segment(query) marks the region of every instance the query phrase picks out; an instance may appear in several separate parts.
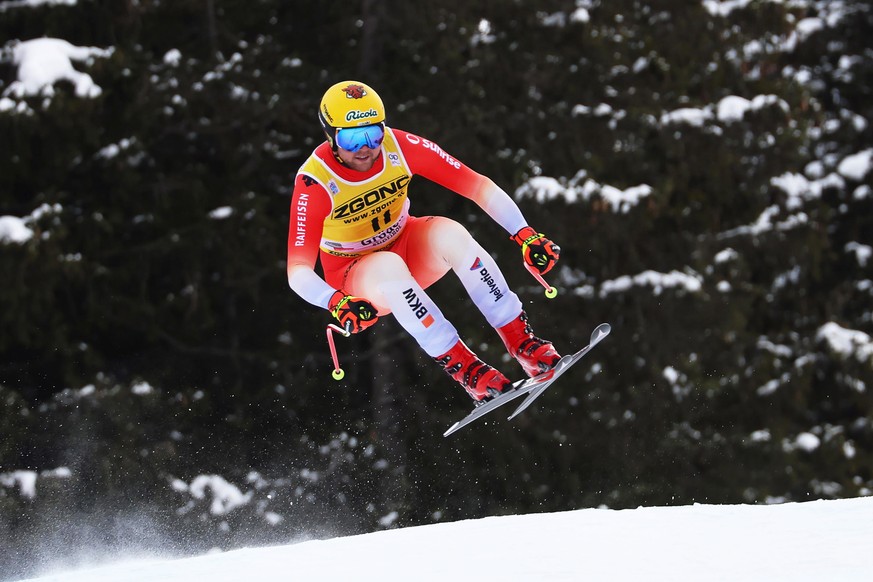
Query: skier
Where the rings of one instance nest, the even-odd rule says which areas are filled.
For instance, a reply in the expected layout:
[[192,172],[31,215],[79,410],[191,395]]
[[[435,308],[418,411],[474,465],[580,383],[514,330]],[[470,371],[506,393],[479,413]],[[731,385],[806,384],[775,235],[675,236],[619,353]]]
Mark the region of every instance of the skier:
[[[479,404],[495,396],[512,384],[502,373],[481,361],[459,337],[458,332],[424,291],[452,268],[474,303],[530,377],[549,369],[561,358],[551,343],[534,336],[518,296],[510,290],[495,261],[458,222],[442,216],[415,217],[409,211],[408,186],[413,175],[422,176],[475,202],[520,245],[524,261],[543,275],[557,262],[561,248],[529,226],[512,198],[490,179],[474,171],[425,138],[385,125],[385,109],[379,95],[370,87],[358,81],[345,81],[328,88],[321,101],[318,116],[326,137],[296,173],[290,212],[287,264],[288,285],[307,302],[329,310],[344,328],[355,334],[375,324],[378,317],[392,313],[400,324]],[[319,277],[314,270],[316,259],[320,259],[325,278]]]

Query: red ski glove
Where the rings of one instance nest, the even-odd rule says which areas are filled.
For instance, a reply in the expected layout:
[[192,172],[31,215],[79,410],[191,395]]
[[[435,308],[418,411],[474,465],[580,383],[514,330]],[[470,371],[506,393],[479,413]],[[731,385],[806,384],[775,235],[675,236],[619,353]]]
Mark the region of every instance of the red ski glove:
[[330,298],[328,308],[331,313],[339,322],[342,327],[352,333],[360,332],[376,323],[378,316],[376,308],[365,299],[348,295],[341,291],[336,291]]
[[549,272],[555,265],[559,257],[560,251],[560,247],[541,233],[537,233],[532,227],[526,226],[517,232],[511,239],[521,246],[524,262],[541,274]]

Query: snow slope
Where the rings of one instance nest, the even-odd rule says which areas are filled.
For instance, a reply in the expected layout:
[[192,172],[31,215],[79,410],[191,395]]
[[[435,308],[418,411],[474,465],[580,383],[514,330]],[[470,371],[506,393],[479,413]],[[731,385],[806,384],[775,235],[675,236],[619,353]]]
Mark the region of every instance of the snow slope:
[[873,575],[873,497],[761,506],[739,505],[728,506],[702,505],[624,510],[590,509],[548,514],[497,517],[392,530],[280,547],[246,549],[179,560],[126,562],[90,570],[49,575],[38,580],[62,582],[213,582],[283,580],[433,581],[456,580],[551,581],[572,580],[653,582],[674,581],[870,581]]

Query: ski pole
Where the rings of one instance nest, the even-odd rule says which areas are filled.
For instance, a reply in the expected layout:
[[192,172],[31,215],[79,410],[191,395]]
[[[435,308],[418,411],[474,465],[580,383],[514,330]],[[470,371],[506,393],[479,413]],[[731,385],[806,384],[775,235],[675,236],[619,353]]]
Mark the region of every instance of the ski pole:
[[350,331],[331,323],[327,325],[326,332],[329,346],[334,366],[334,370],[332,372],[332,377],[339,382],[344,376],[344,372],[340,366],[333,337],[333,331],[339,333],[345,337],[349,337],[352,333]]
[[545,289],[545,293],[544,293],[547,298],[552,299],[557,296],[557,289],[546,282],[542,275],[529,265],[525,262],[525,266],[529,272]]

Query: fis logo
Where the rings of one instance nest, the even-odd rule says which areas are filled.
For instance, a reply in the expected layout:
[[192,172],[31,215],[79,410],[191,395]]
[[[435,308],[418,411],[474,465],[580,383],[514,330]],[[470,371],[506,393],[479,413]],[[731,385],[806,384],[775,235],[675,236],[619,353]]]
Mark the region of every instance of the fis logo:
[[427,309],[422,303],[413,289],[410,288],[402,292],[408,304],[413,312],[425,328],[429,328],[434,322],[434,317],[429,313]]

